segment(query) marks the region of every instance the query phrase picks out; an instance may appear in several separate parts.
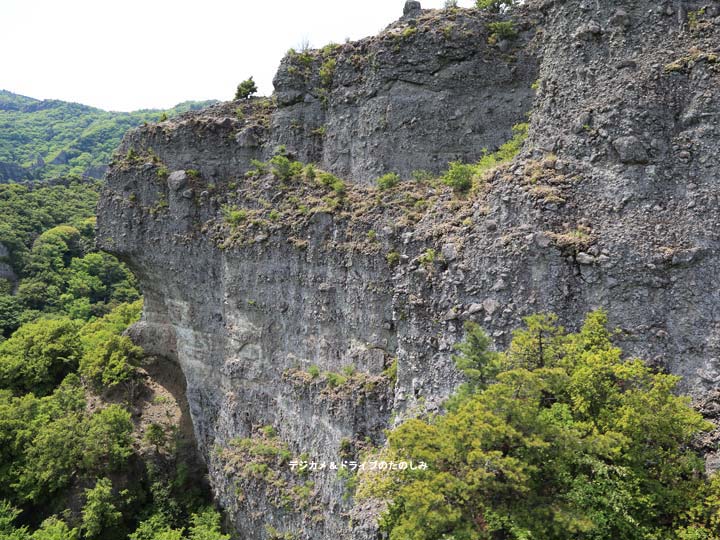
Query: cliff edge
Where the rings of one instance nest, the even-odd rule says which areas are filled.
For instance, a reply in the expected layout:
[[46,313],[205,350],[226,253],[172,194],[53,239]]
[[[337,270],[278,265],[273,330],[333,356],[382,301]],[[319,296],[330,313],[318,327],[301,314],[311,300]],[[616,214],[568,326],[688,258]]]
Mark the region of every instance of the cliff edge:
[[[504,16],[464,9],[412,12],[374,38],[313,51],[292,52],[282,61],[273,98],[222,104],[128,133],[109,172],[99,208],[98,236],[101,247],[123,259],[138,276],[145,296],[144,318],[132,334],[150,353],[173,357],[183,369],[194,427],[218,501],[243,539],[269,539],[290,532],[294,538],[376,539],[376,508],[354,505],[346,477],[334,473],[303,476],[289,470],[289,456],[328,462],[355,459],[364,448],[384,443],[383,429],[416,410],[437,410],[459,382],[451,357],[467,319],[479,322],[503,346],[526,314],[554,311],[568,327],[576,327],[590,309],[605,308],[625,350],[684,377],[683,387],[701,402],[715,395],[720,380],[719,193],[720,3],[587,0],[534,0]],[[528,118],[530,132],[519,157],[490,171],[468,195],[459,194],[433,179],[452,161],[474,162],[512,137],[512,127]],[[374,186],[374,179],[393,171],[405,180],[384,190]],[[299,162],[316,164],[317,169],[302,169]]]

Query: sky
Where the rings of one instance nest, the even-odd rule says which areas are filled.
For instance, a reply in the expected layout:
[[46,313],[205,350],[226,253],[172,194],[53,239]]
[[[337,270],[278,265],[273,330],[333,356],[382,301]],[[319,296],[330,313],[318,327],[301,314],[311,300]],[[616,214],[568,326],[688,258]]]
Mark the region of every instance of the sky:
[[[272,94],[272,79],[282,57],[289,48],[298,48],[306,41],[313,47],[373,35],[402,15],[404,0],[92,0],[0,0],[0,88],[38,99],[60,99],[116,111],[171,107],[185,100],[231,99],[239,82],[253,75],[262,95]],[[423,0],[423,8],[441,8],[445,0]],[[459,5],[468,8],[474,3],[470,0],[460,0]]]

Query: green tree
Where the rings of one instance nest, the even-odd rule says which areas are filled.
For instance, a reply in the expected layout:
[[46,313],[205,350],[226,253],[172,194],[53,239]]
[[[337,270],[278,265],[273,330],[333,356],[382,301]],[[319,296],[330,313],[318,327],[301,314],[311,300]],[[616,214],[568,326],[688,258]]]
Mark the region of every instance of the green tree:
[[139,298],[135,279],[125,266],[110,255],[96,252],[94,245],[94,209],[98,201],[99,185],[93,182],[70,181],[57,185],[27,186],[15,184],[0,185],[0,215],[4,216],[0,228],[0,243],[10,252],[1,262],[9,263],[20,278],[14,297],[6,279],[0,281],[0,337],[8,337],[18,326],[35,320],[44,314],[66,314],[75,319],[88,319],[104,315],[120,303],[133,301]]
[[8,337],[20,326],[20,319],[22,312],[22,308],[20,303],[16,297],[5,294],[0,294],[0,336]]
[[248,100],[253,94],[257,93],[257,87],[252,76],[250,78],[240,83],[237,88],[235,96],[235,100]]
[[122,335],[128,326],[138,321],[142,310],[142,301],[138,301],[133,303],[119,305],[108,314],[101,318],[84,325],[80,332],[81,341],[85,350],[91,349],[99,346],[102,342],[106,341],[109,337]]
[[13,507],[8,501],[0,500],[0,537],[4,540],[29,540],[29,534],[26,527],[17,528],[15,524],[16,518],[20,515],[21,511]]
[[39,529],[34,532],[31,536],[31,540],[78,540],[78,532],[76,528],[71,528],[63,521],[58,518],[53,516],[45,520]]
[[[74,422],[82,423],[82,414],[85,409],[84,391],[77,376],[70,374],[51,395],[37,399],[32,393],[16,398],[8,391],[0,391],[0,496],[20,501],[41,499],[53,491],[65,485],[73,473],[75,461],[81,453],[79,449],[81,425],[75,427]],[[63,421],[73,426],[64,441],[62,431],[64,427]]]
[[61,295],[62,290],[59,283],[54,284],[46,282],[39,278],[30,277],[32,278],[23,279],[18,287],[17,296],[18,299],[26,309],[31,310],[52,312],[51,308],[55,308]]
[[84,351],[79,364],[79,370],[82,376],[98,388],[111,387],[131,380],[135,372],[135,368],[140,362],[144,354],[142,349],[132,344],[129,338],[121,335],[128,326],[138,320],[142,306],[142,302],[136,302],[132,304],[123,304],[114,309],[111,313],[102,318],[87,324],[80,331],[80,338]]
[[115,505],[115,497],[112,491],[112,482],[107,478],[102,478],[97,480],[96,484],[94,488],[85,490],[86,500],[85,505],[82,511],[82,530],[85,538],[90,539],[99,537],[104,531],[117,525],[122,521],[122,514],[117,509]]
[[23,453],[24,460],[16,482],[13,486],[24,501],[39,502],[67,486],[78,471],[83,455],[84,419],[81,413],[72,413],[44,424],[35,426],[36,433],[29,442]]
[[142,521],[138,526],[135,531],[128,536],[129,540],[155,540],[162,535],[166,534],[172,530],[168,522],[166,517],[161,514],[154,514],[148,518]]
[[459,162],[450,162],[448,171],[443,175],[443,182],[455,191],[459,193],[466,193],[473,187],[473,180],[476,170],[474,165],[466,164]]
[[131,302],[138,299],[135,279],[126,267],[113,257],[104,253],[90,253],[81,258],[73,258],[65,273],[67,285],[66,290],[72,299],[88,298],[92,304],[116,302]]
[[167,435],[165,429],[162,425],[152,422],[146,429],[144,437],[144,441],[155,448],[156,452],[160,452],[163,447],[167,444]]
[[207,508],[191,516],[191,525],[189,531],[189,540],[230,540],[230,536],[222,533],[220,524],[221,518],[220,514],[212,508]]
[[476,7],[480,9],[488,9],[497,12],[514,7],[516,5],[520,2],[517,0],[476,0]]
[[160,532],[155,536],[154,540],[184,540],[185,537],[183,535],[184,529],[167,529]]
[[491,340],[478,324],[471,322],[465,323],[466,339],[455,347],[459,354],[454,359],[456,366],[464,375],[472,391],[476,392],[485,388],[495,377],[500,369],[499,355],[489,350]]
[[66,225],[60,225],[46,231],[41,234],[34,243],[27,262],[26,271],[48,283],[61,282],[60,274],[73,258],[81,255],[80,233],[76,228]]
[[110,405],[93,415],[88,421],[84,441],[83,463],[86,469],[93,471],[110,471],[122,468],[132,453],[132,436],[133,426],[130,413],[118,405]]
[[143,356],[142,349],[134,345],[129,338],[122,336],[111,336],[97,347],[92,349],[86,350],[80,361],[80,374],[100,388],[111,388],[121,383],[129,381],[133,376],[135,372],[134,366],[138,365]]
[[[696,501],[707,484],[702,477],[703,461],[689,446],[695,435],[711,427],[690,405],[688,398],[675,395],[678,377],[655,372],[638,360],[623,361],[621,351],[613,345],[604,312],[590,313],[580,333],[566,333],[551,315],[542,315],[526,318],[526,328],[516,331],[509,349],[496,357],[488,353],[488,341],[478,329],[470,326],[468,338],[459,348],[458,365],[468,378],[467,391],[445,415],[407,421],[390,433],[384,459],[388,461],[411,457],[427,463],[429,468],[366,477],[360,494],[382,496],[391,502],[381,522],[392,540],[438,540],[450,538],[461,540],[546,538],[556,540],[641,540],[675,538],[677,530],[687,530],[691,508],[705,505]],[[697,521],[703,523],[702,511]]]
[[68,319],[59,318],[57,319],[46,319],[24,325],[15,332],[10,339],[0,344],[0,388],[7,388],[19,393],[33,392],[40,396],[50,393],[54,388],[68,373],[77,368],[82,349],[78,333],[79,324]]

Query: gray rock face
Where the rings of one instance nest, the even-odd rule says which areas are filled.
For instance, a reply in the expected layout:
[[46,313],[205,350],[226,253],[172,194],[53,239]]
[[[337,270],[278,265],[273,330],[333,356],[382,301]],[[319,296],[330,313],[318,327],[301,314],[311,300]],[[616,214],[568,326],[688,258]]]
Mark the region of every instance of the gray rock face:
[[5,261],[9,256],[9,252],[7,248],[4,244],[0,243],[0,279],[9,281],[14,284],[17,280],[17,276],[11,266]]
[[[503,51],[488,44],[490,16],[478,11],[461,11],[450,20],[437,11],[426,11],[412,21],[402,20],[378,36],[323,52],[309,62],[299,54],[284,58],[274,82],[279,107],[272,120],[272,144],[284,144],[302,160],[316,162],[334,174],[360,182],[370,182],[388,172],[396,172],[406,179],[417,169],[439,174],[451,160],[474,161],[482,157],[483,149],[493,150],[510,138],[512,125],[524,121],[534,96],[531,86],[537,78],[538,60],[523,47],[535,32],[522,17],[517,25],[521,35]],[[431,146],[419,141],[433,141]]]
[[[268,539],[266,525],[304,539],[375,539],[377,506],[343,499],[343,482],[333,474],[316,476],[308,507],[287,508],[268,484],[236,474],[219,452],[235,437],[250,437],[257,426],[273,425],[294,456],[306,452],[319,459],[336,460],[348,443],[383,443],[383,428],[418,408],[437,410],[460,381],[451,361],[452,346],[463,337],[463,320],[478,321],[501,348],[524,316],[541,311],[554,311],[568,328],[576,328],[590,309],[605,308],[626,352],[683,376],[683,389],[701,399],[720,383],[719,162],[720,75],[714,53],[720,32],[713,22],[700,33],[680,32],[674,15],[646,1],[533,1],[517,24],[532,21],[544,30],[530,44],[521,36],[513,62],[486,45],[484,22],[477,13],[461,12],[454,21],[431,11],[420,16],[416,32],[404,37],[404,26],[391,26],[384,37],[341,46],[325,107],[317,82],[324,58],[308,60],[307,77],[292,73],[293,60],[286,58],[276,80],[277,107],[264,115],[236,116],[232,103],[130,133],[123,144],[122,153],[133,147],[140,158],[115,162],[99,207],[98,236],[102,247],[124,259],[137,274],[146,296],[143,322],[130,333],[149,349],[177,359],[185,374],[194,425],[218,500],[245,539]],[[514,163],[491,174],[484,189],[462,201],[448,190],[424,184],[404,184],[410,204],[396,203],[365,184],[382,171],[437,170],[449,159],[473,159],[508,137],[510,126],[523,117],[538,64],[540,81],[525,149]],[[245,180],[251,159],[264,158],[279,143],[301,159],[316,162],[349,180],[345,204],[334,210],[322,205],[326,191],[297,182],[282,186],[268,174]],[[334,373],[352,365],[372,384],[331,389],[307,374],[312,366]],[[246,208],[253,217],[233,230],[223,220],[226,205]],[[186,174],[186,183],[158,175],[160,166]],[[393,385],[381,372],[397,357],[397,382]],[[263,219],[271,209],[283,210],[277,221]],[[635,68],[614,68],[622,59],[633,60]]]
[[29,175],[28,176],[28,171],[17,165],[13,163],[0,162],[0,183],[6,183],[12,181],[17,181],[26,179]]
[[168,180],[168,187],[176,192],[184,188],[187,184],[188,180],[188,176],[185,171],[175,171],[169,175]]
[[12,268],[9,264],[0,262],[0,279],[4,279],[13,283],[17,281],[17,277]]
[[[135,132],[122,143],[121,154],[130,147],[153,148],[164,162],[175,163],[182,170],[195,169],[217,184],[249,169],[251,159],[267,160],[280,144],[301,161],[317,163],[323,169],[356,182],[371,183],[384,173],[393,172],[408,180],[414,171],[425,170],[436,174],[446,169],[449,161],[477,161],[486,150],[495,150],[512,136],[512,125],[525,121],[535,93],[531,87],[538,75],[538,60],[526,47],[535,32],[528,19],[520,15],[516,26],[520,34],[503,49],[488,44],[490,15],[474,10],[461,10],[449,20],[441,11],[419,11],[412,20],[402,18],[378,36],[308,52],[293,53],[284,58],[274,81],[275,89],[273,109],[260,121],[236,116],[237,104],[223,104],[200,113],[189,113],[174,121]],[[190,131],[206,134],[200,149],[185,135]],[[187,130],[169,129],[169,125],[186,126]]]
[[416,14],[422,10],[421,3],[415,0],[408,0],[405,4],[403,12],[404,16],[412,15]]
[[613,143],[613,147],[617,152],[622,163],[633,164],[643,164],[648,162],[648,153],[644,146],[636,136],[626,136],[616,139]]

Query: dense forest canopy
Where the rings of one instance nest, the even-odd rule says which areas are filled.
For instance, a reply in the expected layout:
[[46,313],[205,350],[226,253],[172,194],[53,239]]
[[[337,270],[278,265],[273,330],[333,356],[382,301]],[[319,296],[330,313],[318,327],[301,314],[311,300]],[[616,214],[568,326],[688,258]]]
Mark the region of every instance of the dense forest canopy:
[[11,268],[14,275],[0,280],[0,537],[4,540],[78,540],[82,539],[133,540],[227,540],[220,530],[220,514],[207,506],[208,494],[197,486],[180,454],[182,441],[172,424],[155,422],[144,428],[137,415],[136,397],[147,379],[144,354],[122,332],[139,318],[142,303],[132,274],[115,258],[94,248],[94,212],[100,185],[96,182],[67,181],[59,183],[31,185],[15,184],[0,185],[0,243],[4,247],[2,263]]
[[0,182],[58,178],[70,175],[101,178],[113,152],[127,130],[147,122],[155,122],[166,116],[171,116],[205,107],[213,101],[198,102],[188,101],[166,111],[146,110],[131,112],[110,112],[79,104],[53,100],[42,101],[1,90],[0,95]]
[[62,314],[85,320],[91,317],[104,315],[120,303],[133,301],[139,298],[133,275],[113,257],[96,251],[94,245],[94,210],[98,197],[99,183],[74,181],[62,184],[35,187],[21,184],[0,184],[0,215],[4,216],[0,228],[0,241],[6,254],[2,261],[11,267],[17,279],[0,278],[0,339],[7,337],[21,324],[48,314]]

